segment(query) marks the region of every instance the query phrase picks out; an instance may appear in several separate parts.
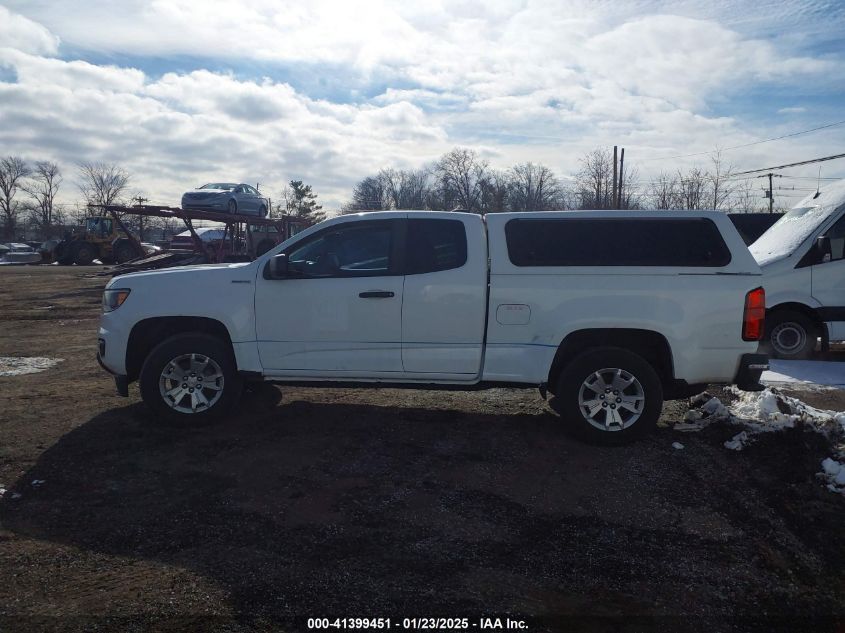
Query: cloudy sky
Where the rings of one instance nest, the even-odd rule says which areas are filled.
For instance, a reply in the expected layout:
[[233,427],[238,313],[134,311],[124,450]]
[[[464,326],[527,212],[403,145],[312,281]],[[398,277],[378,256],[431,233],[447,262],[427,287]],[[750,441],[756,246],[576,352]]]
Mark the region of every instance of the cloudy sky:
[[[744,144],[845,120],[845,4],[841,0],[754,2],[739,0],[660,2],[648,0],[349,2],[254,0],[0,0],[0,154],[56,160],[65,169],[64,200],[76,200],[74,164],[84,159],[117,162],[133,174],[133,188],[160,204],[177,204],[182,190],[216,179],[258,183],[274,198],[285,181],[299,178],[311,184],[329,209],[347,200],[354,182],[383,167],[421,167],[455,145],[475,148],[497,168],[528,160],[543,162],[563,176],[574,172],[585,150],[619,144],[646,182],[660,172],[707,162],[707,157],[672,157]],[[818,132],[725,152],[736,168],[750,169],[845,152],[845,124]],[[822,176],[845,176],[845,161],[822,163]],[[786,173],[818,175],[818,165]]]

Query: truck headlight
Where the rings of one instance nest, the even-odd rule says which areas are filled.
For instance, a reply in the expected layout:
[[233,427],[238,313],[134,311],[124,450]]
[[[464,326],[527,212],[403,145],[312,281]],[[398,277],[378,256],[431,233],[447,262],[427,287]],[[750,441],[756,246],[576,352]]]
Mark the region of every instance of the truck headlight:
[[130,289],[108,289],[104,291],[103,298],[103,312],[110,312],[115,310],[123,304],[130,293]]

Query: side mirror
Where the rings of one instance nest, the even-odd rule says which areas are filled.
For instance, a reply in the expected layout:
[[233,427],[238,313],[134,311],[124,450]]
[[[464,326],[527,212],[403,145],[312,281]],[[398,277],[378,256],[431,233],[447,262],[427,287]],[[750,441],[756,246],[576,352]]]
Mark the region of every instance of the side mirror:
[[832,251],[830,238],[824,235],[817,238],[815,245],[817,257],[816,258],[817,263],[824,263],[831,260]]
[[274,279],[281,279],[288,276],[288,259],[286,254],[281,253],[272,257],[270,261],[270,267],[271,277]]

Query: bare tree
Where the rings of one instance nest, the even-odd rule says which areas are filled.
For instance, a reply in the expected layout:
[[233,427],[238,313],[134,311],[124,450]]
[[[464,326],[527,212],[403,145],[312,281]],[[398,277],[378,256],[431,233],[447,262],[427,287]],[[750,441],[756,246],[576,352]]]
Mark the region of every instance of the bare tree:
[[0,208],[3,212],[4,228],[4,234],[8,237],[13,238],[17,221],[17,217],[20,205],[15,199],[18,189],[22,188],[23,180],[30,175],[31,170],[23,159],[17,156],[8,156],[0,160]]
[[639,209],[641,205],[641,201],[639,177],[639,173],[638,169],[629,163],[623,166],[623,177],[620,181],[619,204],[620,209],[628,210]]
[[661,172],[650,184],[647,196],[649,205],[655,209],[662,210],[677,209],[678,189],[678,182],[676,177],[666,172]]
[[509,170],[510,184],[508,194],[509,209],[513,211],[529,211],[533,210],[542,211],[561,207],[561,187],[554,173],[544,165],[528,162],[514,166]]
[[285,215],[293,204],[293,190],[287,182],[280,191],[279,201],[275,204],[274,208],[270,213],[270,217]]
[[78,186],[88,205],[113,205],[119,203],[129,184],[130,176],[124,169],[115,164],[99,162],[83,162],[78,165],[79,177]]
[[710,156],[712,167],[708,174],[712,204],[712,209],[723,209],[729,202],[733,194],[735,186],[735,182],[731,180],[734,170],[732,165],[726,166],[722,158],[721,151],[717,149]]
[[606,148],[597,148],[586,154],[581,160],[581,167],[576,176],[576,194],[579,198],[579,207],[583,209],[608,209],[614,206],[612,199],[612,182],[613,160],[611,151]]
[[738,212],[751,213],[760,211],[760,202],[761,200],[760,191],[751,180],[743,180],[734,185],[731,200],[731,209]]
[[693,210],[703,209],[709,201],[708,182],[708,174],[696,166],[692,168],[685,174],[679,171],[677,172],[678,182],[676,207],[680,209]]
[[386,208],[399,209],[424,209],[428,187],[429,175],[428,170],[397,170],[390,168],[382,169],[376,177],[383,191],[386,204]]
[[507,210],[509,189],[510,185],[510,178],[507,172],[491,169],[489,169],[481,182],[482,190],[480,205],[482,214],[491,213],[503,212]]
[[435,171],[443,190],[445,207],[458,208],[471,212],[482,213],[481,202],[483,188],[483,183],[488,167],[487,161],[481,160],[474,150],[463,148],[455,148],[442,156],[435,166]]
[[355,185],[352,195],[352,200],[347,206],[346,210],[349,212],[362,211],[385,210],[389,208],[389,204],[382,179],[377,176],[367,176]]
[[55,221],[55,199],[62,181],[61,170],[56,163],[48,161],[37,161],[35,165],[30,180],[23,183],[20,187],[28,193],[32,200],[33,216],[36,224],[40,232],[46,235]]

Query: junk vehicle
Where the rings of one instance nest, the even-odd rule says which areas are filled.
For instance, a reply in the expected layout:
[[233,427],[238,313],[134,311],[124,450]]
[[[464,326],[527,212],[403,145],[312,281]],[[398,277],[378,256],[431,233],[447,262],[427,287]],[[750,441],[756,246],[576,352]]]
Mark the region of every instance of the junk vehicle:
[[41,255],[28,244],[11,242],[13,243],[0,244],[0,263],[7,264],[32,264],[41,262]]
[[588,439],[608,443],[626,442],[654,428],[665,399],[678,399],[703,390],[703,383],[735,383],[742,389],[757,390],[767,357],[755,353],[763,331],[765,298],[760,270],[730,220],[722,212],[626,212],[602,211],[476,214],[426,211],[396,211],[339,216],[314,225],[249,262],[186,267],[113,277],[104,291],[98,353],[100,364],[114,375],[119,394],[128,395],[128,384],[138,380],[143,400],[158,416],[179,422],[198,421],[225,414],[238,399],[245,381],[332,385],[338,383],[468,389],[496,386],[534,386],[555,396],[552,404],[567,422]]
[[827,350],[830,341],[845,341],[845,181],[839,181],[803,199],[749,247],[751,252],[763,271],[767,296],[766,330],[762,348],[775,357],[787,359],[806,359],[811,357],[821,339],[822,350]]

